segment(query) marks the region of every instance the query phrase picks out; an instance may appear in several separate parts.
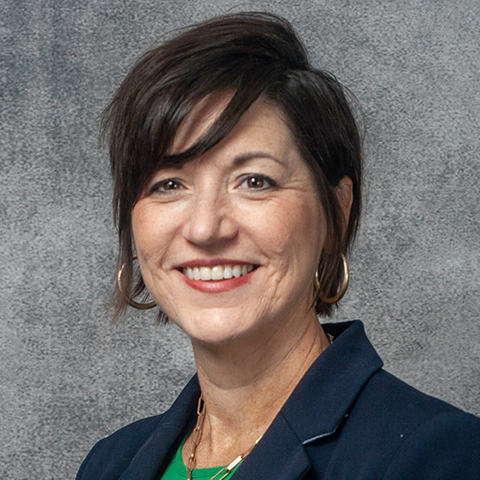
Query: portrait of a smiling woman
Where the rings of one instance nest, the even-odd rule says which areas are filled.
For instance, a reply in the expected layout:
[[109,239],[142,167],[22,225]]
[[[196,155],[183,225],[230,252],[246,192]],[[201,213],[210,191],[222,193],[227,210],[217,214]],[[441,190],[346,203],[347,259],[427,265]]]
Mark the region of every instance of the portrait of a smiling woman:
[[117,318],[129,307],[157,309],[159,322],[174,322],[191,340],[197,372],[167,412],[132,423],[97,443],[82,463],[76,480],[210,479],[263,480],[323,479],[327,480],[480,479],[480,419],[418,391],[386,372],[360,321],[329,323],[328,319],[349,286],[348,256],[359,224],[362,200],[362,141],[350,93],[332,75],[312,67],[304,47],[288,22],[271,14],[245,13],[217,17],[183,30],[174,37],[144,54],[126,77],[103,114],[103,134],[109,146],[114,186],[114,205],[120,245],[115,303]]

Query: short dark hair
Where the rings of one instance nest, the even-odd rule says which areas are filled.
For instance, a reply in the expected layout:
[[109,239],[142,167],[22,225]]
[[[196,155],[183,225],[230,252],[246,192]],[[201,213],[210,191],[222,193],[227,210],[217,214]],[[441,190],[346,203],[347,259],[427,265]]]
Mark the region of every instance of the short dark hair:
[[[146,288],[138,271],[134,274],[132,245],[131,212],[155,171],[164,166],[179,165],[199,156],[222,140],[234,127],[250,106],[261,96],[280,107],[303,158],[312,171],[327,221],[327,247],[322,254],[319,267],[320,290],[324,296],[334,296],[342,280],[341,255],[346,253],[352,244],[358,227],[361,208],[362,144],[355,117],[346,98],[348,93],[332,74],[311,67],[306,49],[287,20],[271,14],[254,12],[232,14],[214,18],[184,29],[173,38],[145,53],[132,68],[104,112],[102,127],[103,137],[108,140],[114,188],[114,213],[120,242],[118,266],[123,265],[122,291],[132,297],[146,295]],[[168,153],[179,125],[198,102],[209,93],[234,92],[226,107],[208,131],[193,146],[175,156]],[[344,176],[349,176],[353,184],[353,200],[348,225],[343,225],[343,217],[335,188]],[[117,287],[114,297],[116,319],[126,308],[125,297]],[[317,300],[316,312],[327,316],[331,314],[331,305]]]

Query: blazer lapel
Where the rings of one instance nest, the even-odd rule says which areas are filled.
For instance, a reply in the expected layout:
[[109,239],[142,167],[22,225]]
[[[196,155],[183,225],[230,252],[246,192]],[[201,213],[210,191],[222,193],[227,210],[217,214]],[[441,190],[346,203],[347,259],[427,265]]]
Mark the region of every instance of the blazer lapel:
[[382,367],[383,363],[365,335],[363,324],[358,321],[322,325],[326,331],[332,334],[336,340],[315,361],[299,383],[283,407],[282,412],[290,426],[304,445],[332,434],[344,420],[361,391],[372,376]]
[[[331,435],[341,424],[362,388],[376,371],[382,367],[381,361],[365,335],[361,321],[348,323],[324,325],[325,330],[334,335],[335,341],[316,361],[300,382],[259,443],[236,470],[234,480],[299,480],[313,467],[306,450],[309,445]],[[119,480],[153,480],[166,465],[168,454],[178,447],[181,440],[194,425],[196,408],[200,391],[196,375],[185,388],[169,410],[163,416],[161,422],[136,455]]]
[[118,480],[154,480],[161,468],[166,468],[166,458],[172,448],[177,448],[181,440],[193,426],[195,419],[195,414],[200,391],[196,374],[190,381],[168,411],[163,415],[162,420],[153,433],[139,450],[128,467]]
[[382,362],[365,335],[362,323],[357,321],[340,324],[324,324],[325,331],[334,335],[335,341],[316,361],[302,379],[259,443],[239,467],[234,476],[235,480],[297,480],[303,478],[312,467],[311,460],[307,453],[308,446],[313,442],[321,441],[334,433],[341,425],[358,395],[373,374],[382,367]]
[[265,434],[262,439],[242,463],[238,468],[234,475],[235,480],[250,480],[254,479],[263,480],[296,480],[302,478],[311,467],[311,463],[303,445],[301,443],[298,437],[288,424],[284,416],[280,413]]

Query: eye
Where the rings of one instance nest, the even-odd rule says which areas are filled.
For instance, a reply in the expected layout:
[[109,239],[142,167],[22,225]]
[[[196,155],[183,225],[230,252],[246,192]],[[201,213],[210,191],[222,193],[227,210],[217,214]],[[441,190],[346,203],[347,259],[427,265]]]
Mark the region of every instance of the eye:
[[176,179],[166,179],[156,183],[150,188],[149,192],[150,194],[157,193],[169,193],[174,191],[183,189],[184,188],[180,181]]
[[249,175],[243,179],[241,185],[240,183],[240,188],[251,190],[264,190],[271,187],[275,186],[275,182],[271,179],[263,175]]

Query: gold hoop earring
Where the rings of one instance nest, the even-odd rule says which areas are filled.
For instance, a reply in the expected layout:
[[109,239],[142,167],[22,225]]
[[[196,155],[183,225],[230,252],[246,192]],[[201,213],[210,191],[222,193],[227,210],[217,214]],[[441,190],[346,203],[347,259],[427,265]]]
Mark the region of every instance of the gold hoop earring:
[[320,292],[320,284],[318,276],[318,268],[315,273],[314,286],[318,298],[323,302],[329,304],[333,304],[338,302],[345,294],[347,290],[349,283],[349,270],[347,261],[344,254],[341,254],[341,258],[343,263],[343,277],[341,286],[337,293],[332,297],[327,297],[323,296]]
[[[132,306],[134,308],[141,310],[146,310],[154,308],[157,305],[155,301],[147,303],[141,303],[137,302],[132,299],[124,292],[121,284],[121,280],[123,272],[125,266],[124,262],[117,273],[117,286],[120,292],[123,296],[128,305]],[[133,261],[137,259],[137,257],[133,257]]]

